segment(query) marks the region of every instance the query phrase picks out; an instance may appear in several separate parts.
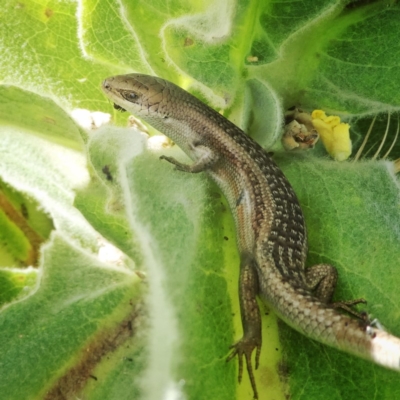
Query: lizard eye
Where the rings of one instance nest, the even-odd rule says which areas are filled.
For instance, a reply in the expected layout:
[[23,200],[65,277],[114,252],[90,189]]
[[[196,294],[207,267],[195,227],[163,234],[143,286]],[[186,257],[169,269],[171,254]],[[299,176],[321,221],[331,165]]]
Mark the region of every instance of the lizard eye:
[[121,91],[121,93],[125,100],[132,102],[134,102],[139,98],[138,94],[132,91]]

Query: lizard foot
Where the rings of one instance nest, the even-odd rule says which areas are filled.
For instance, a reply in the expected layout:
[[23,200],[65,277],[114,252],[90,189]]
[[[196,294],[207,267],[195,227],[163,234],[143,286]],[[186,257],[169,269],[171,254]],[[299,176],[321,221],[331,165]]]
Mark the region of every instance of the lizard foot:
[[254,399],[258,399],[258,394],[253,371],[251,356],[254,350],[256,350],[255,361],[255,369],[258,369],[261,347],[261,341],[255,338],[249,338],[243,337],[240,341],[230,347],[232,350],[231,354],[227,357],[226,362],[231,361],[234,357],[238,356],[239,365],[238,380],[239,384],[242,380],[243,368],[243,356],[245,357],[247,370],[250,380],[254,395],[253,396]]
[[351,308],[352,307],[358,304],[366,304],[367,302],[365,299],[362,298],[348,301],[341,301],[335,302],[331,304],[334,308],[339,308],[343,310],[361,320],[367,322],[368,320],[368,315],[364,312],[358,312]]

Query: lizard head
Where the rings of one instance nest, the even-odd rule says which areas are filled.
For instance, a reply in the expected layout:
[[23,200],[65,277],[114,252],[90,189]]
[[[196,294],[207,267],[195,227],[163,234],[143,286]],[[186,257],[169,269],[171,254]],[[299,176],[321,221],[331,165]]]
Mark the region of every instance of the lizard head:
[[121,75],[110,77],[104,80],[102,84],[102,89],[106,94],[114,103],[115,108],[122,111],[128,111],[136,116],[144,119],[148,119],[148,117],[157,116],[157,118],[168,118],[171,107],[171,102],[175,85],[162,79],[142,74],[129,74],[127,75]]

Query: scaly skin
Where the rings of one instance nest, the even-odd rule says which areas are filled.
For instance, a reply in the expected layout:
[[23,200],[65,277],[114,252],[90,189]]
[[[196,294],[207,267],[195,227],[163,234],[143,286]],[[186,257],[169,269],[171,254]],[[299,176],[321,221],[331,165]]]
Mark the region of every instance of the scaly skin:
[[[283,173],[268,154],[239,128],[221,115],[179,87],[160,78],[138,74],[130,74],[108,78],[103,83],[103,90],[118,108],[128,111],[151,125],[169,137],[185,151],[193,161],[193,165],[185,165],[172,158],[162,157],[176,166],[178,170],[194,173],[204,171],[216,182],[227,199],[236,224],[238,248],[241,256],[239,289],[242,321],[244,334],[242,339],[233,346],[228,361],[237,355],[239,359],[239,381],[242,375],[242,359],[244,355],[255,398],[259,398],[251,365],[251,354],[256,349],[256,368],[258,363],[261,346],[261,319],[256,300],[257,294],[288,324],[305,335],[326,344],[370,360],[389,368],[400,370],[400,339],[370,325],[347,306],[363,302],[359,300],[346,303],[330,303],[337,277],[334,267],[327,265],[320,265],[304,270],[307,251],[307,235],[302,211],[295,193]],[[338,312],[336,308],[342,308],[354,314],[356,318]]]

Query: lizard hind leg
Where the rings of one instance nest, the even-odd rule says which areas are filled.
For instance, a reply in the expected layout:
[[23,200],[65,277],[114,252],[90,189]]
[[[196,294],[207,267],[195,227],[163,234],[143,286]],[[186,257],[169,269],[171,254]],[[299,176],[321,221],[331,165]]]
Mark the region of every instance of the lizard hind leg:
[[256,298],[259,291],[259,287],[258,276],[254,260],[251,257],[243,256],[241,261],[239,283],[239,295],[243,333],[243,337],[236,343],[230,347],[232,350],[226,361],[228,362],[237,356],[239,364],[238,379],[240,384],[243,372],[243,355],[245,359],[248,375],[252,386],[254,399],[258,399],[258,394],[253,371],[252,360],[252,354],[255,349],[255,369],[258,369],[262,342],[261,329],[261,317]]
[[364,321],[368,321],[368,317],[366,313],[362,312],[360,313],[351,308],[356,305],[361,303],[366,304],[366,300],[362,298],[348,301],[344,301],[332,302],[332,298],[335,290],[338,278],[338,272],[334,266],[327,264],[319,264],[306,269],[306,279],[309,287],[317,298],[323,302],[330,305],[335,308],[341,309],[346,312]]

